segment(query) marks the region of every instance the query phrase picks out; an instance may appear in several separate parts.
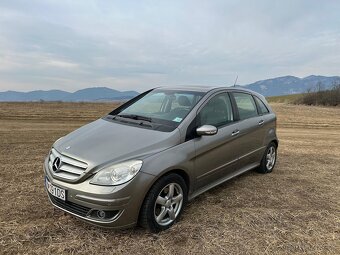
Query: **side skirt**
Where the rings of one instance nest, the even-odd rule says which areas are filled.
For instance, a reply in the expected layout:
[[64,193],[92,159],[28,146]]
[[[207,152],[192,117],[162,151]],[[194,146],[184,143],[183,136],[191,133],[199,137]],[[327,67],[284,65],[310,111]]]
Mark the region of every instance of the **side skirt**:
[[191,194],[189,195],[188,199],[189,201],[193,199],[203,193],[225,182],[248,171],[253,169],[259,166],[261,164],[259,163],[254,163],[252,164],[247,166],[240,169],[240,170],[233,172],[218,180],[195,191]]

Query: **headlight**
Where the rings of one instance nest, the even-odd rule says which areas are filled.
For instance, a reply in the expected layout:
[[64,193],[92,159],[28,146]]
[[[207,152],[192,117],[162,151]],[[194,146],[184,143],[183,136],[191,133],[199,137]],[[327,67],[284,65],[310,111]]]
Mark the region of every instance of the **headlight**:
[[53,143],[56,143],[61,140],[64,136],[63,136],[59,138]]
[[130,180],[136,175],[141,168],[142,166],[142,161],[140,160],[132,160],[117,164],[116,164],[99,171],[93,178],[90,182],[91,184],[106,185],[117,185],[122,184],[129,181]]

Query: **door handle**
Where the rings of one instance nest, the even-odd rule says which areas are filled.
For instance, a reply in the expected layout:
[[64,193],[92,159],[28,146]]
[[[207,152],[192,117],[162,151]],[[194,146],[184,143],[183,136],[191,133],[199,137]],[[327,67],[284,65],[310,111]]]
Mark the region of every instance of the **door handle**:
[[258,124],[259,125],[263,125],[264,124],[264,120],[260,120]]
[[238,130],[234,130],[231,135],[231,136],[235,136],[239,134],[241,132]]

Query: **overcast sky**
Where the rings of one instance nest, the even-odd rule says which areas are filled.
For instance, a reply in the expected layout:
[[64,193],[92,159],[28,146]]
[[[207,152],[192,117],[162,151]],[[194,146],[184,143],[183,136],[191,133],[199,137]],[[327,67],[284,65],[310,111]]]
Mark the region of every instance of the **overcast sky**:
[[135,90],[140,91],[160,85],[202,84],[209,85],[232,85],[238,74],[238,84],[246,84],[259,80],[278,76],[291,75],[302,77],[312,74],[329,75],[340,75],[340,1],[334,0],[300,0],[234,1],[226,0],[130,1],[103,1],[21,0],[1,0],[0,5],[0,91],[11,90],[27,91],[38,89],[58,89],[73,91],[86,87],[103,86],[121,90]]

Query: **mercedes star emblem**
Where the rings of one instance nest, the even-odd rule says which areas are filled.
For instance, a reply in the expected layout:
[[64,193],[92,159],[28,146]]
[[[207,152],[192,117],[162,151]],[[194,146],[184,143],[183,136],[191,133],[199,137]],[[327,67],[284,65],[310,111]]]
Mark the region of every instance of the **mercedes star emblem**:
[[54,172],[58,172],[59,169],[61,164],[61,159],[58,157],[56,157],[53,162],[52,164],[52,168]]

